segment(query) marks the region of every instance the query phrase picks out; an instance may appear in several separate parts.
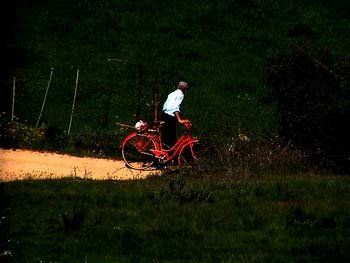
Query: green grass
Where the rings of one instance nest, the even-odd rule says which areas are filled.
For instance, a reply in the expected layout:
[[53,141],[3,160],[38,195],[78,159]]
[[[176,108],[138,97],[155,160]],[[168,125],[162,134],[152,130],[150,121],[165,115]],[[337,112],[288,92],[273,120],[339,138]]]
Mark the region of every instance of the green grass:
[[238,177],[234,180],[231,176],[201,177],[171,175],[139,181],[117,182],[113,181],[59,180],[8,182],[0,185],[1,219],[0,252],[6,250],[12,253],[11,262],[189,262],[347,262],[350,258],[348,248],[350,244],[350,212],[349,178],[329,175],[299,174],[284,176],[275,174],[248,178]]
[[[2,84],[10,90],[12,75],[17,76],[17,91],[16,116],[35,125],[40,109],[51,67],[55,69],[42,120],[49,126],[67,131],[74,89],[76,68],[80,67],[80,78],[76,109],[72,129],[73,133],[89,133],[101,129],[108,133],[115,128],[114,123],[118,121],[133,123],[138,82],[143,83],[142,118],[150,120],[151,112],[152,92],[156,79],[161,79],[161,98],[163,102],[166,94],[173,89],[179,79],[186,79],[193,88],[186,96],[186,115],[193,120],[196,134],[212,134],[226,135],[241,129],[261,134],[274,134],[278,126],[274,108],[260,101],[266,90],[263,80],[266,60],[270,55],[280,50],[288,50],[299,43],[307,43],[312,54],[317,54],[322,47],[332,50],[336,61],[348,54],[349,38],[349,19],[345,11],[349,6],[345,0],[324,1],[276,0],[173,1],[120,1],[106,0],[95,3],[82,0],[68,1],[46,0],[19,2],[16,11],[17,18],[14,24],[15,38],[9,45],[17,50],[8,79]],[[288,32],[301,23],[311,30],[310,35],[290,36]],[[121,62],[108,62],[107,58],[118,58]],[[137,72],[140,65],[143,69],[142,79]],[[102,124],[107,111],[107,126]]]

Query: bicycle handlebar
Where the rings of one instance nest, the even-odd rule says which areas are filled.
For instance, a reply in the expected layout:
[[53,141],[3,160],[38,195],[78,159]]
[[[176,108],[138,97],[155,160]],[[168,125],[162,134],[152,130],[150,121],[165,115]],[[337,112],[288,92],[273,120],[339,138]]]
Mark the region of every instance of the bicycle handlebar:
[[184,123],[184,125],[186,130],[190,130],[192,125],[191,122],[188,122]]

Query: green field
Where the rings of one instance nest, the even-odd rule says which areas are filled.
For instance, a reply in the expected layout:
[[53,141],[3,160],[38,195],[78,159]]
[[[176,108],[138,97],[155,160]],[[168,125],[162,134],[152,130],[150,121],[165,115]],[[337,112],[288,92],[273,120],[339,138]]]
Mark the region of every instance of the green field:
[[[256,134],[275,134],[279,125],[274,106],[263,102],[267,89],[264,83],[266,60],[278,51],[288,51],[299,45],[308,46],[311,54],[316,56],[321,49],[326,48],[332,52],[335,62],[348,55],[349,41],[349,18],[346,11],[349,7],[348,1],[342,0],[303,1],[299,0],[282,1],[276,0],[156,1],[105,0],[96,2],[81,0],[73,1],[35,0],[29,1],[14,1],[12,25],[12,36],[5,44],[7,75],[1,80],[8,103],[2,105],[2,111],[10,112],[10,102],[13,76],[16,76],[16,103],[15,114],[22,122],[27,120],[29,124],[35,124],[39,114],[51,68],[55,69],[42,119],[46,125],[64,131],[68,129],[77,68],[80,69],[79,85],[72,132],[77,134],[97,132],[113,133],[116,121],[132,123],[139,117],[150,121],[152,113],[153,87],[160,80],[162,102],[180,79],[190,82],[192,89],[186,96],[185,105],[186,116],[193,121],[196,135],[215,134],[227,137],[241,130]],[[141,114],[137,117],[137,98],[141,88]]]
[[161,177],[144,180],[118,182],[114,181],[64,180],[28,181],[5,183],[0,184],[0,202],[1,206],[0,221],[0,251],[7,251],[9,255],[0,257],[7,262],[205,262],[347,262],[350,258],[349,248],[350,186],[348,177],[309,174],[295,174],[291,176],[272,174],[260,177],[252,176],[224,175],[213,177],[170,174]]

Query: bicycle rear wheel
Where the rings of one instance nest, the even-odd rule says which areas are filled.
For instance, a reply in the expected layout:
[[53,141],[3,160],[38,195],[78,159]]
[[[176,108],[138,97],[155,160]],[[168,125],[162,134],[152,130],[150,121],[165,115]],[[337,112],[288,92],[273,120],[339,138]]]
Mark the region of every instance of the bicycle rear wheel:
[[178,157],[178,165],[181,167],[190,166],[193,162],[199,159],[198,152],[198,144],[196,143],[188,143],[190,144],[186,144],[180,151]]
[[133,169],[142,170],[149,170],[153,164],[155,160],[153,153],[150,151],[156,149],[156,145],[154,141],[145,135],[135,133],[135,135],[127,139],[123,142],[122,147],[122,156],[127,166]]

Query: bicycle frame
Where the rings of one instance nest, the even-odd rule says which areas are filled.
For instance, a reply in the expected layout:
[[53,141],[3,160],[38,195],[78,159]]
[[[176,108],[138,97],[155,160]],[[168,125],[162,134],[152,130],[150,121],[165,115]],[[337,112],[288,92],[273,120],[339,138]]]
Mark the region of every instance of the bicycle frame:
[[128,135],[125,139],[123,145],[129,138],[133,137],[138,134],[142,134],[151,140],[144,144],[141,142],[137,147],[138,151],[142,153],[149,145],[153,141],[155,145],[155,150],[149,150],[153,153],[154,157],[160,159],[164,161],[169,161],[175,158],[180,152],[184,147],[189,146],[191,147],[192,154],[193,154],[192,147],[193,144],[200,141],[191,137],[190,129],[187,129],[185,133],[178,139],[174,146],[169,149],[164,149],[162,143],[160,131],[157,129],[150,129],[140,132],[136,131]]
[[163,149],[162,145],[161,140],[160,134],[154,135],[158,138],[153,138],[157,145],[157,149],[155,150],[151,150],[156,158],[158,158],[164,160],[169,161],[173,159],[179,154],[182,149],[188,145],[199,142],[199,140],[197,139],[192,138],[190,133],[188,129],[183,136],[181,136],[177,141],[174,146],[173,146],[169,149]]

